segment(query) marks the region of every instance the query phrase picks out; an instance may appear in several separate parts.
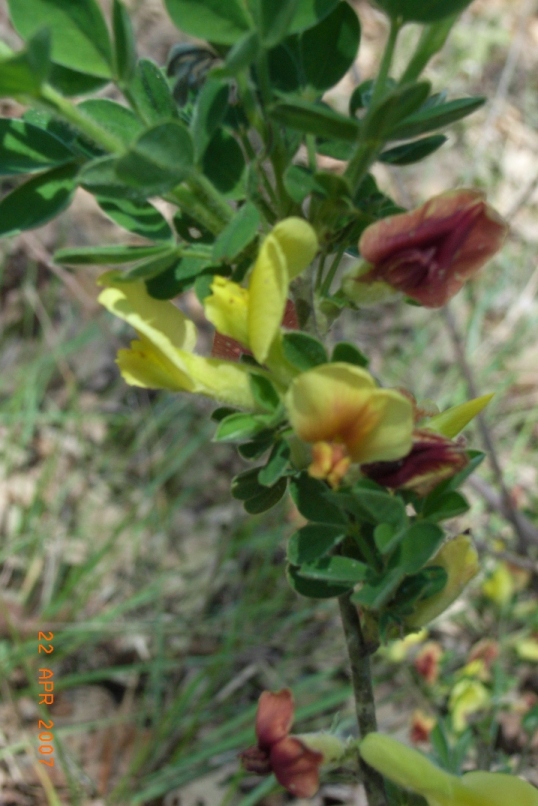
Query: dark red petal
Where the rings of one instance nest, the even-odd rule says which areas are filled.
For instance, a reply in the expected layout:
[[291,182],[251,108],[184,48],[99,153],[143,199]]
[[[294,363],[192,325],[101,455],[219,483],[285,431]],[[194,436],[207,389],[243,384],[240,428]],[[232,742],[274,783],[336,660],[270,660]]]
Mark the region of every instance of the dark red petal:
[[323,754],[310,750],[297,737],[289,736],[271,747],[270,757],[272,769],[278,781],[287,791],[300,798],[308,798],[313,796],[319,788],[319,768],[323,761]]
[[256,732],[259,746],[263,749],[269,749],[276,743],[287,737],[293,721],[294,713],[294,706],[292,693],[288,688],[277,692],[264,691],[260,696],[256,720]]

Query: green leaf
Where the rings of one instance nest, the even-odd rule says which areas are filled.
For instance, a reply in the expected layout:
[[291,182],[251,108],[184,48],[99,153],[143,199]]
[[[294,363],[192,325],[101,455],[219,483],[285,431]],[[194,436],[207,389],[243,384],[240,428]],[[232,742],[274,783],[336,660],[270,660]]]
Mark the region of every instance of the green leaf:
[[136,137],[140,134],[144,127],[132,110],[112,100],[101,98],[92,98],[82,102],[77,106],[86,116],[119,139],[125,146],[129,146]]
[[315,176],[306,166],[298,165],[290,165],[286,170],[283,180],[285,188],[289,196],[296,202],[301,204],[308,195],[317,189],[321,191],[321,187],[317,184]]
[[68,97],[79,96],[95,92],[100,89],[108,83],[109,79],[75,70],[53,63],[48,78],[48,82],[57,90]]
[[50,35],[48,30],[40,30],[28,41],[26,49],[6,58],[0,57],[0,97],[16,97],[22,95],[39,95],[42,84],[46,81],[50,71]]
[[17,234],[22,231],[38,227],[55,217],[70,204],[77,186],[76,179],[79,165],[71,163],[37,175],[11,192],[0,201],[0,237]]
[[389,551],[397,531],[394,526],[392,526],[387,523],[380,523],[374,530],[374,542],[379,551],[383,554]]
[[432,136],[393,148],[383,152],[379,155],[378,160],[384,163],[402,166],[418,162],[436,151],[448,140],[444,135],[432,135]]
[[273,448],[266,464],[260,471],[258,477],[259,482],[264,486],[273,486],[285,473],[288,467],[290,455],[289,445],[284,441],[278,441]]
[[430,521],[436,522],[450,518],[455,517],[468,511],[470,507],[464,496],[455,491],[450,491],[440,495],[431,494],[425,499],[421,515]]
[[135,262],[145,258],[162,254],[170,248],[164,245],[142,247],[117,245],[110,246],[70,248],[60,249],[54,255],[54,260],[60,264],[71,265],[118,265]]
[[288,37],[282,42],[267,53],[267,60],[270,84],[275,91],[285,93],[295,93],[304,85],[304,79],[300,49],[300,36],[294,35]]
[[390,16],[394,19],[401,18],[403,22],[408,22],[431,23],[453,14],[460,12],[470,4],[473,0],[375,0],[376,4],[380,7]]
[[155,125],[143,132],[130,147],[126,154],[117,161],[116,170],[117,176],[127,184],[140,189],[147,195],[161,195],[176,186],[188,176],[193,166],[194,150],[191,136],[186,126],[177,120]]
[[129,14],[121,0],[113,0],[113,12],[112,16],[114,39],[114,60],[115,74],[121,83],[126,83],[130,81],[134,73],[136,65],[136,43],[132,23]]
[[197,97],[191,121],[190,128],[195,148],[196,162],[201,159],[211,139],[223,120],[228,106],[229,86],[226,82],[208,78]]
[[[305,82],[321,93],[335,85],[347,72],[355,60],[360,40],[360,25],[357,15],[350,5],[342,1],[319,23],[305,32],[300,39],[300,45]],[[320,58],[320,54],[331,54],[326,58]]]
[[184,280],[178,276],[178,269],[181,264],[181,258],[172,255],[169,259],[168,266],[164,266],[164,270],[157,271],[157,266],[149,267],[147,265],[146,270],[153,270],[153,276],[146,280],[146,288],[149,295],[154,298],[160,300],[167,300],[172,299],[178,295],[183,290]]
[[0,175],[7,175],[40,171],[49,167],[62,164],[73,159],[73,152],[59,139],[45,130],[22,120],[11,118],[0,118]]
[[89,74],[107,78],[111,77],[112,51],[106,23],[96,0],[16,0],[8,0],[11,21],[22,38],[27,40],[41,28],[47,27],[51,33],[52,43],[52,60],[63,66]]
[[316,338],[305,333],[296,331],[285,334],[282,339],[282,348],[285,358],[297,369],[304,371],[328,362],[328,357],[325,349],[322,343]]
[[281,478],[271,487],[265,487],[263,492],[256,496],[245,501],[244,506],[245,511],[250,514],[260,514],[274,507],[282,498],[286,492],[287,482],[287,478]]
[[267,433],[261,432],[256,439],[242,444],[237,447],[238,453],[244,458],[248,460],[254,460],[259,458],[273,445],[274,439],[274,435],[272,431],[265,432]]
[[268,411],[273,412],[277,410],[280,405],[280,398],[276,389],[269,379],[262,375],[256,374],[252,374],[249,379],[251,390],[256,403],[262,408]]
[[483,106],[486,99],[479,97],[472,97],[459,99],[431,107],[427,107],[406,118],[391,131],[391,139],[396,140],[413,138],[430,131],[447,126],[467,116]]
[[406,532],[401,542],[398,560],[398,567],[404,570],[408,575],[420,570],[437,551],[444,541],[444,531],[433,523],[421,522],[416,522]]
[[[231,48],[226,56],[224,67],[220,68],[220,75],[229,76],[236,76],[248,68],[258,57],[260,50],[260,43],[258,33],[253,31],[247,33]],[[219,74],[218,70],[214,74]]]
[[290,481],[290,494],[300,514],[308,520],[319,523],[337,525],[347,524],[346,518],[341,508],[330,502],[327,498],[328,489],[325,483],[311,477],[306,473],[302,473]]
[[379,610],[389,601],[397,589],[402,580],[403,572],[400,568],[395,568],[384,574],[380,578],[374,582],[363,585],[360,590],[352,595],[351,600],[353,603],[375,610]]
[[203,162],[203,169],[204,173],[218,191],[226,198],[234,200],[244,198],[246,186],[246,163],[242,150],[235,138],[225,130],[221,129],[215,133],[204,153]]
[[267,48],[271,48],[283,39],[287,34],[300,2],[300,0],[250,0],[249,5],[255,21],[263,45]]
[[335,345],[331,358],[331,362],[343,362],[355,365],[363,368],[369,366],[369,359],[354,345],[347,342],[340,342]]
[[92,160],[80,170],[79,183],[86,190],[94,195],[107,198],[131,199],[142,201],[144,194],[142,190],[131,187],[122,181],[118,176],[116,170],[118,161],[116,157],[107,156]]
[[232,441],[251,438],[264,429],[272,422],[272,415],[255,415],[247,413],[238,413],[231,415],[220,422],[214,437],[214,441]]
[[311,27],[328,16],[335,7],[339,4],[340,0],[300,0],[299,5],[295,12],[289,29],[290,33],[297,33]]
[[149,280],[164,274],[171,268],[175,268],[180,259],[177,249],[173,247],[168,247],[167,251],[165,251],[144,261],[129,269],[123,274],[121,279],[130,282],[141,280]]
[[165,218],[153,205],[148,202],[128,199],[111,199],[98,197],[97,201],[103,212],[119,225],[130,232],[151,240],[162,241],[169,241],[172,237],[172,230]]
[[[265,492],[264,487],[258,482],[258,476],[260,468],[256,467],[242,473],[235,477],[232,481],[231,491],[234,498],[245,501],[255,497]],[[234,414],[225,416],[223,419],[227,419]]]
[[406,577],[402,582],[396,593],[392,607],[396,610],[404,610],[405,614],[410,614],[413,610],[413,605],[419,600],[426,599],[439,593],[445,586],[448,578],[448,574],[444,568],[437,566],[428,566],[418,573]]
[[257,236],[260,223],[260,215],[256,207],[251,201],[247,201],[236,213],[232,220],[219,235],[215,241],[213,249],[213,259],[217,262],[223,261],[227,262],[231,261],[245,249]]
[[360,482],[353,487],[352,493],[353,497],[374,522],[381,523],[387,523],[395,527],[400,527],[408,521],[407,516],[405,511],[405,507],[401,499],[382,490],[369,489],[364,486],[364,482]]
[[232,45],[242,37],[251,27],[251,22],[240,0],[175,0],[165,0],[165,5],[170,16],[177,27],[188,35],[219,44]]
[[319,599],[335,598],[348,592],[352,587],[352,585],[340,585],[332,584],[324,580],[319,580],[308,579],[300,575],[300,569],[290,564],[285,571],[290,585],[296,592],[302,596],[310,598]]
[[328,582],[339,584],[355,585],[365,579],[369,570],[367,565],[351,558],[339,556],[332,556],[330,557],[323,557],[312,563],[302,564],[297,571],[299,575],[308,579],[317,580],[324,580]]
[[270,116],[279,123],[305,133],[310,133],[320,137],[331,138],[348,142],[355,142],[359,135],[360,127],[358,121],[334,111],[321,102],[317,103],[308,102],[295,97],[292,102],[285,102],[277,104],[269,110]]
[[365,137],[370,137],[380,141],[388,137],[395,126],[408,117],[424,103],[431,91],[431,84],[427,81],[424,81],[398,88],[388,93],[376,106],[371,108],[364,122],[365,130]]
[[312,563],[327,554],[346,537],[346,527],[314,524],[308,524],[297,531],[291,536],[288,544],[287,555],[288,561],[294,565],[301,565],[305,563]]
[[163,71],[152,61],[148,59],[140,59],[137,64],[133,78],[129,86],[129,93],[136,110],[140,116],[149,126],[178,117],[177,106]]

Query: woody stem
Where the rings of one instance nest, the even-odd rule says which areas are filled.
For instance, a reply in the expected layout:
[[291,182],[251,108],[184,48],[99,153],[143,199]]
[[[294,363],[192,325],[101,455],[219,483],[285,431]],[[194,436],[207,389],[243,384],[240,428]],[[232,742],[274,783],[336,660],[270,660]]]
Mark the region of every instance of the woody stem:
[[[365,640],[357,610],[350,599],[350,594],[346,594],[339,597],[339,604],[350,663],[352,683],[360,738],[364,738],[369,733],[377,730],[377,726],[370,663],[370,652]],[[369,806],[387,806],[388,802],[386,795],[382,776],[366,764],[363,760],[359,759],[361,775],[366,792]]]

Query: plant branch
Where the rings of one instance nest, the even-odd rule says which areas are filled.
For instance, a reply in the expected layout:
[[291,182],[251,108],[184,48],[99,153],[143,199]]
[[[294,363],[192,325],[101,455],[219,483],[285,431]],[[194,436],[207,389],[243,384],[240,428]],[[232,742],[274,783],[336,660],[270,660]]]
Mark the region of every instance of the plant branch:
[[[350,593],[339,597],[339,605],[351,669],[351,674],[360,739],[365,737],[369,733],[377,730],[375,707],[371,675],[369,652],[363,633],[357,610],[350,600]],[[363,760],[359,758],[359,763],[363,781],[366,791],[369,806],[387,806],[387,800],[382,776],[366,764]]]
[[[525,555],[528,555],[529,540],[524,525],[521,520],[521,516],[514,504],[509,491],[504,480],[503,472],[493,438],[482,414],[478,414],[476,418],[479,430],[488,455],[488,459],[500,491],[501,510],[508,521],[512,524],[517,540],[518,551]],[[471,396],[478,397],[479,392],[474,378],[474,374],[465,354],[463,342],[452,313],[446,306],[441,312],[452,341],[454,349]]]

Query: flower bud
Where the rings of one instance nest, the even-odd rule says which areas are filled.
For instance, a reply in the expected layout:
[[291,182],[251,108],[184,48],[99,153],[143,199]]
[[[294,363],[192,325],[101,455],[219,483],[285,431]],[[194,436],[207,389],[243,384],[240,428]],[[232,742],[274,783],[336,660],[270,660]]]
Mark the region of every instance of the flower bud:
[[412,614],[405,619],[405,625],[410,628],[417,629],[427,624],[443,612],[456,600],[470,580],[477,574],[480,569],[478,555],[470,537],[465,534],[461,534],[446,542],[432,559],[428,562],[427,566],[439,566],[445,569],[448,578],[445,587],[438,593],[425,599],[417,604]]

